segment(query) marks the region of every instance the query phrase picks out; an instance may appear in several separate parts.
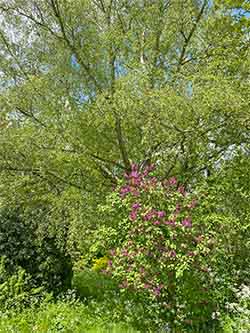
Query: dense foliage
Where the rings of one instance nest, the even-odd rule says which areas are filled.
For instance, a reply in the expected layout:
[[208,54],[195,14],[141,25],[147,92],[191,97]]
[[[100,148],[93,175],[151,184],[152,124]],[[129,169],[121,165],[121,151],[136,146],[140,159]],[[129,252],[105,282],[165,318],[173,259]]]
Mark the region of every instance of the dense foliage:
[[0,241],[1,255],[5,262],[6,269],[10,274],[15,273],[17,269],[22,268],[27,273],[32,276],[32,286],[43,286],[49,291],[56,293],[66,290],[71,287],[72,269],[72,265],[70,257],[60,248],[52,234],[42,233],[41,225],[43,224],[44,214],[43,209],[24,212],[21,208],[9,206],[1,209],[0,214]]
[[[250,4],[244,0],[134,0],[64,0],[0,0],[0,258],[0,332],[63,331],[101,330],[155,332],[249,332],[250,242],[250,172],[249,146],[250,121],[249,112],[250,70]],[[63,298],[73,287],[76,293],[75,301]],[[79,323],[80,317],[85,317],[87,322]]]

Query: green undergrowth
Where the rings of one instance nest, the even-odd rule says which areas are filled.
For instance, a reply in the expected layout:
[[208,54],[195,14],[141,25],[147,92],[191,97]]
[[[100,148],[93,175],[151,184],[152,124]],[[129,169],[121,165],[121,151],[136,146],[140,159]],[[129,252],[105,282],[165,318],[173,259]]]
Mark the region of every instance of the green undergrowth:
[[20,313],[0,314],[0,333],[29,333],[33,332],[42,333],[62,332],[73,333],[137,333],[134,329],[125,325],[122,323],[116,323],[108,322],[100,317],[95,317],[88,308],[88,307],[80,303],[72,304],[64,302],[59,302],[55,303],[47,304],[37,309],[35,308],[26,310]]

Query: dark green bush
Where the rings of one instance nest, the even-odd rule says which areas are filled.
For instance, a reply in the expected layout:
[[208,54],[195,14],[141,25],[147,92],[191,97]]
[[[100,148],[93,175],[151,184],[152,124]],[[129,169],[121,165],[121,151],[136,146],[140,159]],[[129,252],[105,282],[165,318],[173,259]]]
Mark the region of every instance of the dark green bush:
[[34,210],[26,212],[20,208],[7,207],[0,210],[0,254],[5,257],[6,269],[9,274],[14,274],[19,267],[25,270],[31,277],[31,282],[33,286],[43,286],[47,291],[52,291],[56,294],[71,287],[72,269],[71,259],[62,248],[58,246],[55,236],[48,233],[42,233],[39,228],[42,223],[46,223],[45,219],[41,213],[41,210]]
[[40,304],[46,298],[51,296],[46,293],[43,287],[34,287],[31,276],[22,268],[17,268],[15,273],[10,274],[6,269],[5,261],[5,257],[1,257],[0,264],[0,312],[6,313],[10,311],[21,311],[28,306],[32,306]]

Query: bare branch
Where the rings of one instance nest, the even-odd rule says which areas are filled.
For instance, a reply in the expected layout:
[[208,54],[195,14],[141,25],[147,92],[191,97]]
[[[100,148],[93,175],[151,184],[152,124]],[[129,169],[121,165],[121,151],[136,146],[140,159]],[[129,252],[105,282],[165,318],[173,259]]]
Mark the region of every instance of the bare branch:
[[204,0],[204,2],[194,23],[188,35],[186,36],[182,29],[181,32],[181,33],[184,38],[184,43],[182,48],[180,57],[178,63],[177,68],[177,72],[179,72],[183,63],[183,61],[185,57],[187,48],[197,28],[199,22],[205,10],[207,4],[207,0]]
[[16,109],[18,112],[27,117],[32,119],[40,125],[44,127],[47,127],[42,121],[35,116],[32,112],[28,112],[17,106]]
[[122,131],[121,123],[121,119],[120,118],[116,113],[115,118],[115,128],[117,136],[118,143],[119,147],[126,170],[129,171],[131,166],[130,167],[130,162],[128,156],[128,154]]

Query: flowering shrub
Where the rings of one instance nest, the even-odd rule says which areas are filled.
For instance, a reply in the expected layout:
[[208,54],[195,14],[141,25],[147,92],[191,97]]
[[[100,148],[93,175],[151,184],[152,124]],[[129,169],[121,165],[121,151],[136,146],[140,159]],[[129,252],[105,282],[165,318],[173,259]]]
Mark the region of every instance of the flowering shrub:
[[207,257],[213,251],[214,245],[213,240],[209,234],[204,233],[204,227],[201,221],[193,219],[193,213],[199,203],[196,197],[192,194],[174,177],[163,181],[154,175],[154,168],[153,164],[140,171],[138,164],[132,164],[130,173],[124,175],[124,179],[117,189],[110,196],[107,207],[116,217],[118,234],[116,242],[109,252],[108,268],[103,271],[118,280],[121,292],[132,292],[143,299],[155,309],[164,320],[173,323],[177,321],[189,325],[194,324],[195,318],[199,316],[199,320],[203,320],[204,309],[210,313],[215,309],[207,282],[210,269],[207,265]]

